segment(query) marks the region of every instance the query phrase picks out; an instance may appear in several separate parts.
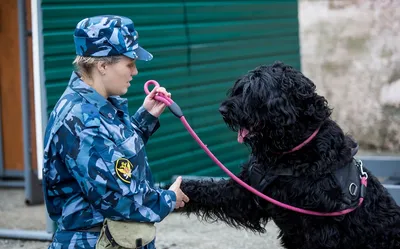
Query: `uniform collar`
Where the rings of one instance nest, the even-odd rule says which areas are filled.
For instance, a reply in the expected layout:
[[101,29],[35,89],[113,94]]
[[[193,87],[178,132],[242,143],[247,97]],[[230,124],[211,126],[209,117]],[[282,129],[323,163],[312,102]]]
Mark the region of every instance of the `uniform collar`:
[[117,111],[121,111],[127,114],[128,110],[127,103],[127,99],[116,96],[112,96],[106,99],[90,86],[81,80],[79,76],[76,72],[73,72],[70,79],[69,84],[69,88],[76,92],[80,95],[86,100],[98,108],[101,114],[111,119],[114,119]]

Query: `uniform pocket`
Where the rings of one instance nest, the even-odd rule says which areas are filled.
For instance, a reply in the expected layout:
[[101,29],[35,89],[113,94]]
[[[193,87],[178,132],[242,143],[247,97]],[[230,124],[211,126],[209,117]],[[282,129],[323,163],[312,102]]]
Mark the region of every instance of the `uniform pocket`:
[[136,156],[136,155],[140,154],[140,152],[143,148],[144,147],[144,143],[140,136],[136,133],[133,133],[132,135],[123,141],[118,145],[117,146],[119,151],[123,154],[124,154],[127,159],[129,159]]

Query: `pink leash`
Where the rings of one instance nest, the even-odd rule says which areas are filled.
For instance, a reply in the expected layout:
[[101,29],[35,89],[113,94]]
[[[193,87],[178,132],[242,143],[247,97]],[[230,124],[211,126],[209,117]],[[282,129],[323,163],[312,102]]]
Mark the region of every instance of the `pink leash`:
[[[167,105],[172,113],[179,118],[185,127],[194,139],[200,146],[217,165],[228,175],[238,183],[245,188],[256,195],[276,205],[286,209],[300,213],[317,216],[337,216],[346,214],[351,212],[357,208],[357,207],[335,212],[325,213],[307,210],[299,208],[280,202],[265,195],[244,182],[227,169],[213,154],[201,140],[193,130],[188,123],[185,118],[179,106],[170,98],[160,95],[156,95],[155,98],[158,101],[162,102]],[[149,94],[148,86],[153,85],[158,87],[160,86],[158,82],[154,80],[148,80],[144,85],[144,90],[146,94]],[[367,186],[367,180],[368,176],[365,171],[364,173],[361,162],[360,166],[362,174],[361,181],[361,185]],[[359,206],[361,205],[364,199],[362,196],[359,200]]]

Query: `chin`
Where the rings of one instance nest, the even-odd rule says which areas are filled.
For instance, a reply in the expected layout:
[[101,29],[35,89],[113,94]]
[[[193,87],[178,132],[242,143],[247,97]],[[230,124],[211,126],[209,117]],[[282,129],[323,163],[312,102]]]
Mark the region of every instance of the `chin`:
[[128,91],[128,89],[125,89],[119,92],[121,93],[117,94],[120,96],[125,95]]

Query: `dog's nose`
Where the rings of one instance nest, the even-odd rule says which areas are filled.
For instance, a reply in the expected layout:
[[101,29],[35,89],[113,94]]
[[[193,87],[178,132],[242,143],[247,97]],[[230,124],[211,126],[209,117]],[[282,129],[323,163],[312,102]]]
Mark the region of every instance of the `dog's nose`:
[[225,105],[221,105],[219,108],[219,112],[223,115],[227,113],[228,111],[227,107]]

